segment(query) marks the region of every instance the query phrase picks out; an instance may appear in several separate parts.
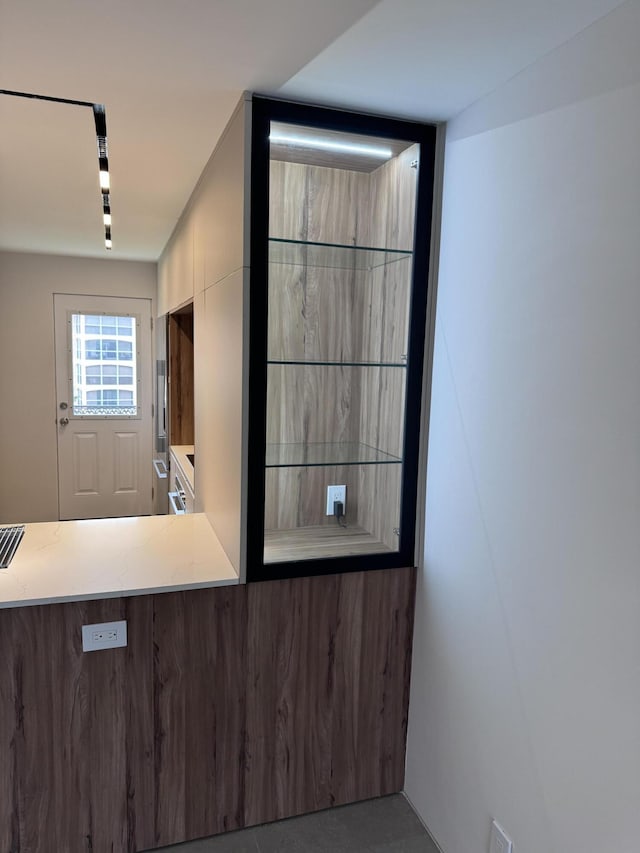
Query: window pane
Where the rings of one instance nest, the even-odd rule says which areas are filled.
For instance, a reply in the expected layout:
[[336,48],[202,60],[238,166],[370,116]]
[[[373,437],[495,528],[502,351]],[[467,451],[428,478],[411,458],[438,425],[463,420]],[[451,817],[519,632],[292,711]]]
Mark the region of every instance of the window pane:
[[[136,416],[138,412],[136,379],[137,375],[136,350],[136,318],[119,316],[73,314],[71,325],[72,334],[71,349],[73,360],[73,416]],[[130,386],[125,390],[120,390],[119,385]]]
[[[85,346],[85,359],[95,360],[99,360],[101,356],[101,344],[100,340],[92,339],[86,341]],[[81,353],[81,347],[80,350]]]
[[132,345],[130,341],[125,341],[119,340],[117,348],[118,358],[121,360],[132,360]]
[[102,339],[102,359],[117,359],[117,341],[113,339]]

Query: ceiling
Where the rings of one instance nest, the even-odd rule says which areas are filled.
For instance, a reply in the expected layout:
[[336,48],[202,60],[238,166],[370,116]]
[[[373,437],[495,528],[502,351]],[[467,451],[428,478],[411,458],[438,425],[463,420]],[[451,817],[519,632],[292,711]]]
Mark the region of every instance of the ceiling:
[[432,121],[448,119],[621,4],[620,0],[361,0],[129,0],[106,4],[91,0],[0,0],[0,88],[106,105],[113,225],[113,251],[105,251],[93,119],[90,108],[0,95],[0,245],[2,249],[149,260],[157,260],[213,148],[243,90]]

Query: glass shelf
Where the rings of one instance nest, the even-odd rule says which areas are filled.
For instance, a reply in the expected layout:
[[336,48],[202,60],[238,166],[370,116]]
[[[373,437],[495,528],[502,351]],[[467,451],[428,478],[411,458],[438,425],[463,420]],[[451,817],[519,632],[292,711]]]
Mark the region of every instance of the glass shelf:
[[271,359],[267,361],[267,365],[296,366],[329,366],[352,367],[380,367],[407,368],[407,362],[384,362],[362,361],[335,361],[311,360]]
[[371,446],[357,442],[341,442],[337,443],[310,443],[266,444],[266,468],[283,467],[313,467],[337,465],[364,465],[397,464],[402,462],[401,458],[391,455]]
[[274,238],[269,238],[269,264],[294,265],[321,268],[360,270],[369,270],[412,257],[412,251],[322,243]]

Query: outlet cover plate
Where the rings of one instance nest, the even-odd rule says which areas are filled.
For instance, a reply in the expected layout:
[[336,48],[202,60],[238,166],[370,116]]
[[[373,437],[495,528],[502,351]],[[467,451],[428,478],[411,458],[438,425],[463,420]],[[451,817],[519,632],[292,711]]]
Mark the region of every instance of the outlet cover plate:
[[326,515],[329,516],[334,514],[333,506],[335,501],[339,501],[343,503],[343,514],[346,514],[346,485],[331,485],[327,487],[327,500]]
[[97,623],[82,626],[83,652],[123,647],[127,647],[127,622],[124,620],[115,622]]
[[508,837],[502,827],[494,820],[492,822],[489,853],[513,853],[513,846],[512,842]]

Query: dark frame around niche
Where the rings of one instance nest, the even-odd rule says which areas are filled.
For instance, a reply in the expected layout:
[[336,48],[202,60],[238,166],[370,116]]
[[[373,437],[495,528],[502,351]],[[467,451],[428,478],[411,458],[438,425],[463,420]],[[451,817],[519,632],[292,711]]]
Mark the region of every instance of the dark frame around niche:
[[[254,96],[252,100],[251,153],[250,268],[250,320],[247,551],[247,582],[332,574],[345,572],[414,566],[415,561],[416,506],[418,490],[421,405],[434,174],[436,127],[398,119],[351,112]],[[400,546],[397,552],[263,564],[265,479],[267,361],[269,174],[269,128],[271,120],[420,143],[421,149],[416,210],[405,417],[404,461],[403,465]]]

